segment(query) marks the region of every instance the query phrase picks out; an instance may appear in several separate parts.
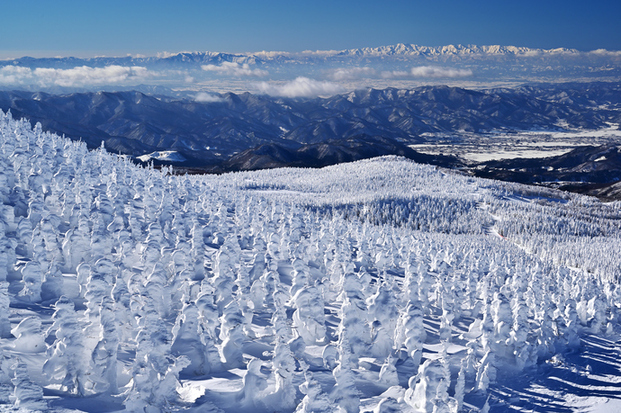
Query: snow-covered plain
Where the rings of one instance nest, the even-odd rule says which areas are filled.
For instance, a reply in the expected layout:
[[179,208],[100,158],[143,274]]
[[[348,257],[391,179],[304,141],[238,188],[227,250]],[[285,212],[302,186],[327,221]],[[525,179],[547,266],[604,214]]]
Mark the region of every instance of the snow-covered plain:
[[465,177],[391,156],[316,170],[286,169],[211,176],[181,176],[133,165],[126,159],[55,136],[0,112],[0,410],[103,411],[298,412],[614,411],[620,404],[621,385],[620,352],[621,205],[556,191]]
[[609,127],[595,130],[582,129],[559,131],[523,131],[479,133],[467,133],[435,134],[429,133],[421,135],[429,142],[421,144],[408,145],[413,149],[423,153],[434,154],[450,154],[475,162],[484,162],[492,160],[523,158],[542,158],[562,155],[580,146],[611,145],[621,145],[621,131],[618,124],[610,124]]

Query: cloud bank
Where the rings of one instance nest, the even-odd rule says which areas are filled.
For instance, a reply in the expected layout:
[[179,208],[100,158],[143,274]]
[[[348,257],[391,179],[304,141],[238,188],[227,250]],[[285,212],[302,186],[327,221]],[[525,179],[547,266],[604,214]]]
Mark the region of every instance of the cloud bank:
[[39,68],[32,69],[24,67],[8,65],[0,68],[0,84],[22,85],[25,84],[36,84],[40,86],[56,86],[69,87],[93,85],[117,84],[132,81],[141,80],[149,76],[149,71],[144,67],[134,66],[130,67],[113,65],[104,67],[94,67],[82,66],[69,69]]
[[472,76],[473,72],[468,69],[455,69],[430,66],[417,66],[419,67],[414,67],[409,71],[385,71],[381,74],[383,78],[456,78]]
[[336,83],[324,81],[319,81],[304,77],[299,77],[294,80],[281,84],[277,84],[266,82],[261,82],[255,85],[259,92],[274,96],[291,97],[305,97],[328,96],[344,92],[344,88]]
[[204,103],[219,102],[223,100],[220,96],[203,92],[199,92],[195,97],[195,101],[200,103]]
[[350,68],[339,68],[332,71],[329,75],[330,78],[336,81],[341,81],[346,80],[357,79],[365,77],[372,76],[376,74],[376,70],[372,68],[368,67],[352,67]]
[[10,65],[8,66],[0,67],[0,84],[25,84],[24,80],[32,78],[32,70],[29,68],[17,66]]
[[604,49],[597,49],[589,52],[589,54],[594,55],[600,56],[615,57],[621,56],[621,51],[611,51]]
[[211,64],[201,66],[202,70],[210,72],[214,72],[221,75],[240,77],[252,76],[257,77],[267,76],[269,74],[267,71],[259,69],[251,69],[249,64],[245,64],[241,65],[235,62],[223,62],[220,66]]

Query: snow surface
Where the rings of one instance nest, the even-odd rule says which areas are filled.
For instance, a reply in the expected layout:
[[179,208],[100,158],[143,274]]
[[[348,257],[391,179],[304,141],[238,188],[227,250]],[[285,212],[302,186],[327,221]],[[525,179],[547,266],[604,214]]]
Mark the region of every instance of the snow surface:
[[157,151],[152,153],[139,156],[137,158],[143,162],[147,162],[153,159],[161,161],[174,162],[184,162],[187,160],[182,155],[175,151]]
[[434,154],[452,154],[476,162],[484,162],[492,160],[523,158],[542,158],[563,155],[580,146],[615,145],[621,144],[621,131],[617,123],[609,123],[609,127],[595,130],[585,129],[580,129],[560,131],[547,131],[541,130],[502,132],[503,131],[484,133],[426,133],[421,135],[427,140],[427,143],[408,145],[413,149],[423,153]]
[[621,354],[619,321],[621,262],[621,203],[601,203],[595,199],[551,190],[466,177],[392,156],[314,170],[286,169],[208,176],[172,176],[170,171],[136,167],[126,159],[41,131],[41,126],[0,114],[0,411],[110,412],[114,411],[293,412],[617,411],[621,403]]

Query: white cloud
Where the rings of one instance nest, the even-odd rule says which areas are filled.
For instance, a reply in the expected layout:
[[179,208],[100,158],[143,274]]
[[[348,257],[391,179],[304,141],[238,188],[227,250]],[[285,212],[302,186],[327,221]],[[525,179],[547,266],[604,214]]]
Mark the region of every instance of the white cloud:
[[195,97],[194,101],[202,103],[219,102],[223,99],[219,96],[211,94],[204,92],[199,92]]
[[332,71],[329,75],[333,80],[340,81],[345,80],[356,79],[375,75],[376,71],[372,68],[366,67],[353,67],[349,68],[339,68]]
[[31,69],[23,67],[18,66],[8,65],[9,66],[0,67],[0,84],[20,85],[26,83],[25,80],[32,77],[32,73]]
[[70,86],[87,85],[112,84],[122,83],[131,78],[135,79],[147,77],[147,68],[138,66],[130,67],[118,66],[114,65],[101,68],[95,68],[84,66],[71,69],[36,68],[33,74],[44,83],[52,83],[56,85],[70,87]]
[[224,75],[240,77],[245,76],[255,76],[257,77],[266,76],[269,74],[267,71],[259,69],[251,69],[248,63],[241,65],[235,62],[223,62],[220,66],[216,65],[202,65],[201,67],[204,71],[208,71],[213,72]]
[[343,87],[335,83],[324,81],[319,81],[303,77],[299,77],[294,80],[285,83],[277,84],[265,82],[261,82],[256,85],[257,89],[262,93],[270,95],[288,97],[304,97],[327,96],[333,95],[344,91]]
[[336,55],[342,52],[343,51],[335,50],[318,50],[314,51],[310,50],[305,50],[300,54],[305,55],[311,55],[327,57]]
[[162,52],[158,52],[156,55],[157,58],[161,58],[162,59],[171,57],[175,56],[179,54],[179,52],[170,52],[164,51]]
[[291,53],[282,51],[268,51],[262,50],[264,51],[256,52],[252,53],[252,56],[256,56],[257,57],[270,59],[282,56],[291,56]]
[[84,66],[70,69],[42,68],[37,68],[33,70],[29,68],[16,66],[5,66],[0,69],[0,84],[37,84],[41,86],[60,86],[67,87],[123,83],[129,81],[141,80],[148,76],[149,72],[146,68],[137,66],[130,67],[113,65],[101,68]]
[[604,49],[597,49],[589,52],[589,54],[603,56],[610,56],[614,57],[615,56],[621,56],[621,51],[611,51]]
[[411,72],[412,76],[417,77],[448,77],[452,78],[461,77],[472,76],[472,70],[462,69],[448,69],[439,67],[423,66],[419,67],[412,67]]
[[529,57],[533,57],[540,56],[542,53],[542,51],[537,49],[529,49],[531,50],[527,50],[521,53],[524,56]]
[[411,77],[411,76],[410,72],[404,71],[383,71],[380,75],[384,78],[404,78]]
[[381,75],[385,78],[410,78],[414,77],[416,78],[420,77],[433,78],[454,78],[471,76],[474,73],[468,69],[454,69],[431,66],[417,66],[419,67],[414,67],[409,71],[384,71]]

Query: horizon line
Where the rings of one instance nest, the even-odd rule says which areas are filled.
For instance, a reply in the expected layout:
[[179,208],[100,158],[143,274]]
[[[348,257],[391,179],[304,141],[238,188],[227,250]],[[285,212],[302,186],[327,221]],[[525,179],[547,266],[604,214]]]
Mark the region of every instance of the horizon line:
[[[603,48],[588,50],[582,50],[564,47],[552,48],[536,48],[524,46],[493,44],[486,45],[466,44],[450,44],[439,46],[429,46],[412,43],[397,43],[388,45],[340,49],[325,49],[294,51],[263,50],[259,51],[234,52],[203,50],[182,50],[174,52],[163,51],[140,53],[104,52],[56,51],[32,50],[17,52],[13,55],[10,51],[0,51],[0,61],[16,60],[25,58],[40,59],[61,59],[66,58],[87,59],[110,58],[125,58],[129,57],[133,59],[154,58],[165,58],[185,54],[206,54],[211,53],[238,56],[259,56],[263,55],[284,56],[324,55],[328,56],[351,51],[395,48],[400,46],[421,48],[431,50],[440,50],[451,47],[460,50],[471,48],[490,48],[497,47],[506,49],[511,48],[521,50],[516,55],[528,56],[528,52],[559,54],[605,54],[621,56],[621,50],[611,50]],[[482,54],[492,54],[487,51]],[[8,58],[3,56],[11,54]]]

